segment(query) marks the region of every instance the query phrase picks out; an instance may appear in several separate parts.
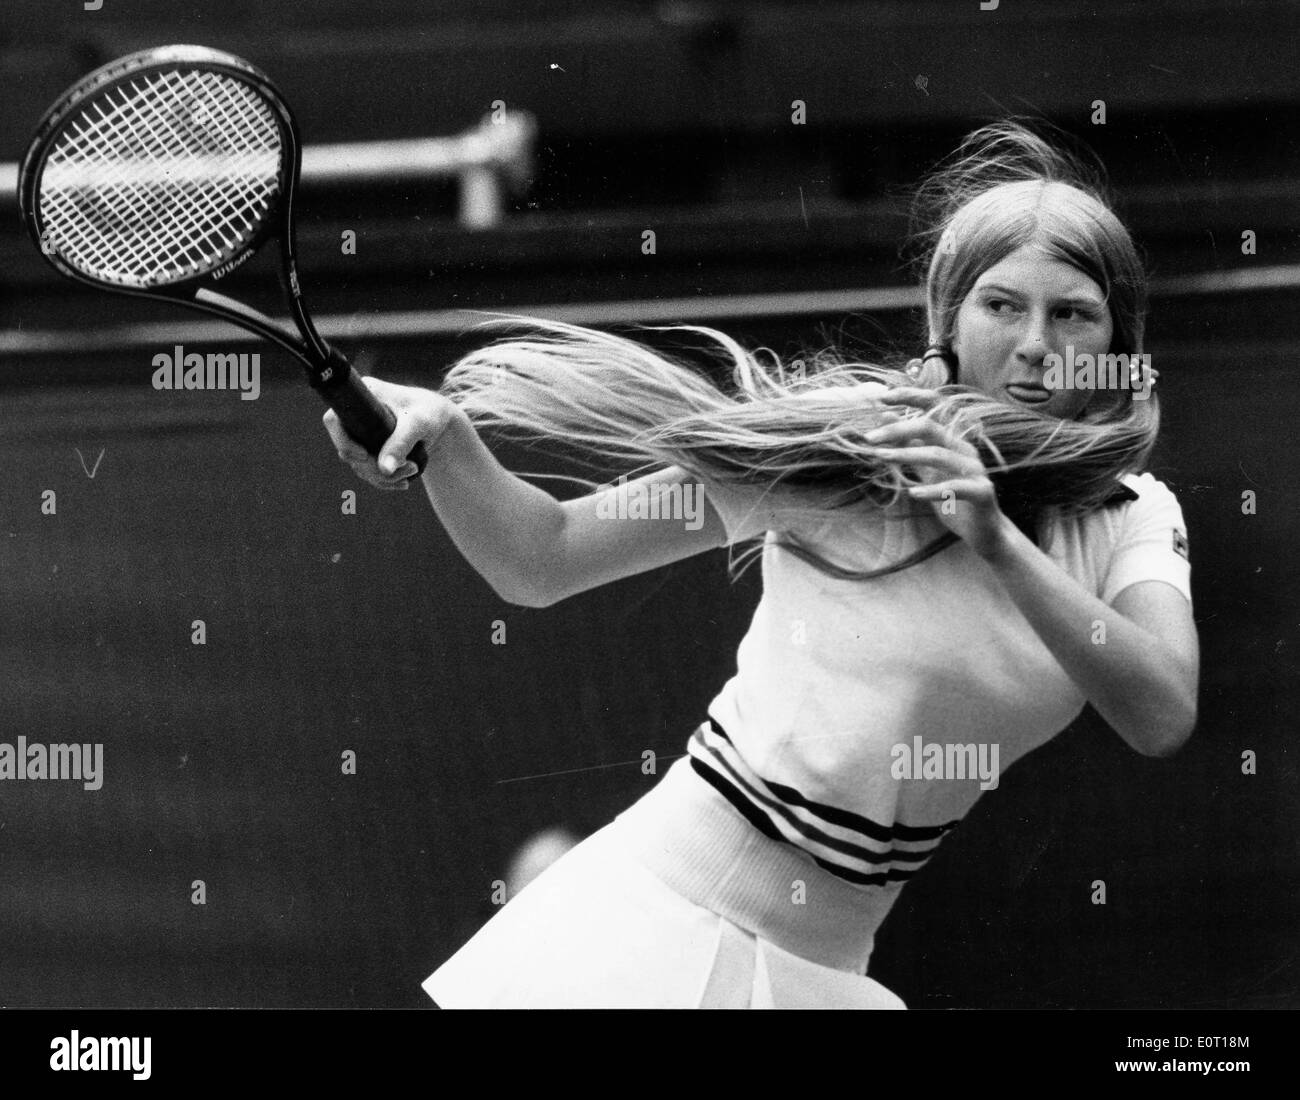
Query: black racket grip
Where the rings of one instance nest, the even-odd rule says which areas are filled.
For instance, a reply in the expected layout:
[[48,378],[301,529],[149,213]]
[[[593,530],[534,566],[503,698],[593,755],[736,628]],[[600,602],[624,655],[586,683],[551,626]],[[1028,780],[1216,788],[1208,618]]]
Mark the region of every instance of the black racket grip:
[[[312,375],[311,384],[336,413],[345,432],[372,455],[377,456],[395,427],[396,418],[392,411],[372,393],[341,353],[331,347],[328,371]],[[423,472],[427,462],[427,453],[423,441],[419,441],[406,457],[417,466],[417,475]]]

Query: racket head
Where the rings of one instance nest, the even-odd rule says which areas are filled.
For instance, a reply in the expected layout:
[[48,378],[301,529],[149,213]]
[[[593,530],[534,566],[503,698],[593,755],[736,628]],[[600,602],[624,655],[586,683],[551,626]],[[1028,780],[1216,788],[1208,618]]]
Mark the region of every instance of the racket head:
[[238,57],[202,46],[174,45],[134,53],[103,66],[68,88],[42,118],[19,170],[19,206],[28,233],[47,260],[64,275],[102,287],[137,293],[161,293],[202,280],[219,278],[248,260],[268,237],[293,233],[288,217],[301,159],[296,127],[290,110],[265,74]]

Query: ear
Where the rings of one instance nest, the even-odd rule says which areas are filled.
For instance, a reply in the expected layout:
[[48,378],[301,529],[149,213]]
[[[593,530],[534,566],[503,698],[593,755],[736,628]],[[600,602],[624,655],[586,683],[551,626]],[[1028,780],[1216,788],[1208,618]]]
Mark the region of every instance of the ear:
[[946,366],[939,359],[929,359],[920,368],[916,375],[916,385],[923,388],[934,389],[949,383],[949,373]]
[[923,359],[911,361],[920,365],[915,373],[916,385],[926,388],[933,388],[953,382],[956,376],[955,365],[955,358],[950,350],[937,344],[932,344],[926,350]]

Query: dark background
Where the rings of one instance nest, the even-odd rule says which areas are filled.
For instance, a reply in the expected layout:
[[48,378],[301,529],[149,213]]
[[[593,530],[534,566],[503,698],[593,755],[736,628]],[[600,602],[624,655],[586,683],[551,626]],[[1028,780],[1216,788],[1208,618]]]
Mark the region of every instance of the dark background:
[[[263,67],[283,87],[309,143],[450,134],[475,123],[497,98],[535,114],[540,128],[536,175],[500,228],[471,234],[454,224],[455,190],[446,184],[304,188],[299,207],[303,280],[316,313],[338,318],[342,346],[370,373],[432,386],[475,336],[346,338],[350,322],[379,332],[384,311],[569,306],[621,320],[636,302],[697,298],[681,315],[788,354],[833,339],[875,353],[915,352],[920,314],[906,309],[727,317],[712,295],[911,286],[900,257],[907,185],[977,123],[1012,111],[1043,115],[1098,150],[1157,281],[1148,335],[1166,420],[1155,472],[1177,492],[1188,517],[1203,660],[1200,727],[1174,760],[1142,759],[1090,714],[1005,776],[903,896],[878,937],[872,973],[915,1007],[1300,1007],[1295,545],[1300,159],[1300,85],[1293,54],[1300,17],[1291,3],[1064,2],[848,3],[268,3],[105,0],[102,9],[18,0],[0,28],[0,161],[17,161],[44,106],[89,68],[135,49],[182,40],[228,49]],[[652,748],[666,767],[728,674],[760,589],[756,570],[731,587],[721,551],[533,611],[504,604],[456,553],[420,494],[378,494],[337,463],[292,360],[263,345],[263,397],[153,391],[151,357],[174,342],[131,344],[117,325],[187,320],[177,309],[81,291],[52,274],[20,231],[10,195],[0,199],[0,741],[104,742],[104,789],[69,783],[0,783],[0,1004],[11,1006],[424,1006],[419,983],[492,913],[491,885],[525,837],[554,823],[591,832],[648,788],[639,757]],[[501,446],[513,469],[578,472],[572,465]],[[228,340],[183,339],[187,350],[255,350],[232,328]],[[267,261],[239,284],[277,307]],[[341,515],[340,493],[358,489],[358,515]],[[808,125],[790,125],[792,99],[806,101]],[[358,752],[358,775],[340,774],[343,750]],[[1242,230],[1258,233],[1258,255],[1241,255]],[[57,516],[39,512],[44,489],[58,492]],[[190,904],[191,880],[206,881],[207,905]],[[1107,881],[1107,905],[1091,905],[1092,880]],[[339,253],[344,229],[357,232],[357,255]],[[1258,775],[1241,775],[1243,750],[1258,754]],[[640,253],[643,229],[656,230],[657,255]],[[189,642],[196,618],[207,621],[207,646]],[[1242,515],[1243,490],[1258,493],[1258,515]],[[1094,99],[1107,103],[1106,125],[1090,124]]]

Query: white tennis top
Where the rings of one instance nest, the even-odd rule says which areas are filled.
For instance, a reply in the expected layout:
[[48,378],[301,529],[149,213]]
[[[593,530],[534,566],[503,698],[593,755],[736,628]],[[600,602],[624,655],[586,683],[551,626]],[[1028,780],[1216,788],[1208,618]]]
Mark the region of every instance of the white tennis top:
[[[961,541],[900,572],[869,581],[836,580],[775,545],[774,529],[791,529],[803,543],[838,564],[856,569],[881,568],[928,544],[946,531],[928,507],[909,501],[884,513],[865,502],[828,517],[792,513],[758,490],[708,484],[705,491],[726,526],[729,544],[767,531],[762,557],[763,595],[737,654],[736,672],[712,701],[707,720],[689,741],[692,767],[766,835],[795,844],[836,875],[862,887],[892,887],[912,876],[1001,771],[1069,725],[1086,703],[1083,695],[1021,615],[991,568]],[[1077,519],[1057,521],[1046,552],[1070,577],[1108,604],[1134,582],[1161,580],[1191,599],[1185,520],[1177,499],[1162,482],[1146,473],[1121,479],[1136,497]]]

